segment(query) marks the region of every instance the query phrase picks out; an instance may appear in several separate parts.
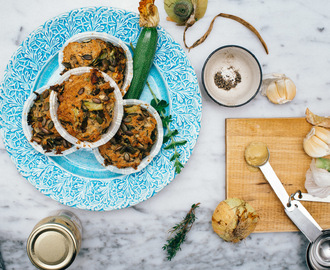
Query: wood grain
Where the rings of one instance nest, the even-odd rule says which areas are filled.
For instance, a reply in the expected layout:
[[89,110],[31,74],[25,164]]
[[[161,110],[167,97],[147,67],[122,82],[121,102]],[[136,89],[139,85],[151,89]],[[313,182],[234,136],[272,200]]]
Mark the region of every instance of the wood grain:
[[[310,157],[306,155],[303,149],[303,139],[310,130],[312,126],[306,122],[305,118],[272,118],[270,119],[226,119],[226,198],[238,197],[251,203],[260,216],[260,221],[255,231],[258,232],[274,232],[297,231],[297,228],[286,215],[282,205],[265,179],[259,169],[250,168],[246,163],[244,159],[244,151],[246,146],[253,141],[261,141],[266,143],[270,151],[270,162],[277,175],[283,184],[289,195],[299,190],[306,192],[304,185],[306,172],[308,169],[311,161]],[[330,218],[327,213],[330,213],[330,203],[308,202],[301,202],[320,225],[324,229],[330,228]]]

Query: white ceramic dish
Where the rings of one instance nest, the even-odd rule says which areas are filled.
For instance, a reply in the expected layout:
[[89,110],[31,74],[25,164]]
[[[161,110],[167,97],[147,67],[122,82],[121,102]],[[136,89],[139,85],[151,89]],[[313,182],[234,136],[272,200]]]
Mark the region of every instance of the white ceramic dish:
[[110,171],[115,173],[124,174],[129,174],[138,172],[145,168],[159,152],[162,146],[163,142],[163,127],[161,119],[158,113],[151,105],[140,100],[132,99],[127,99],[123,101],[123,105],[139,105],[144,108],[156,119],[157,123],[157,137],[155,142],[151,149],[150,154],[142,160],[137,169],[131,168],[133,167],[119,169],[116,166],[110,165],[105,166],[104,159],[97,148],[93,149],[96,159],[106,168]]
[[113,36],[109,35],[105,33],[97,32],[84,32],[73,36],[65,42],[62,48],[59,53],[59,59],[60,73],[62,73],[62,71],[66,68],[62,65],[63,59],[63,51],[64,49],[69,43],[74,42],[83,42],[84,40],[95,39],[100,39],[104,41],[109,42],[116,46],[123,48],[123,49],[125,53],[127,62],[126,63],[125,75],[124,82],[121,88],[122,96],[126,93],[130,85],[133,75],[133,64],[132,55],[129,49],[123,41]]
[[[202,83],[208,95],[216,102],[221,105],[229,107],[236,107],[244,105],[251,101],[257,94],[262,84],[262,72],[260,64],[254,55],[243,47],[232,45],[219,48],[210,54],[205,63],[202,70]],[[241,81],[233,88],[229,90],[225,90],[217,86],[214,81],[214,77],[217,72],[221,72],[225,71],[237,71],[241,77]]]
[[[95,148],[108,142],[116,133],[120,126],[123,115],[123,102],[121,93],[119,88],[112,78],[105,73],[101,72],[103,76],[105,81],[110,83],[110,86],[115,88],[114,93],[116,101],[115,103],[113,119],[107,132],[101,136],[101,139],[95,142],[81,141],[68,133],[61,124],[57,116],[58,102],[57,97],[57,93],[54,91],[51,92],[50,101],[50,113],[56,129],[61,135],[64,138],[71,143],[81,148]],[[69,79],[70,75],[80,75],[90,71],[93,68],[87,67],[81,67],[70,70],[63,75],[55,84],[60,84]]]
[[[55,151],[47,152],[42,148],[42,146],[34,141],[32,141],[33,131],[32,127],[29,125],[27,120],[29,112],[35,101],[37,97],[37,95],[33,92],[29,97],[24,104],[22,116],[22,126],[24,134],[27,139],[33,148],[39,152],[48,156],[63,156],[72,153],[77,150],[77,147],[73,145],[72,147],[64,151],[60,154],[57,154]],[[46,90],[49,89],[49,86],[45,86],[40,88],[35,91],[36,93],[41,94]]]

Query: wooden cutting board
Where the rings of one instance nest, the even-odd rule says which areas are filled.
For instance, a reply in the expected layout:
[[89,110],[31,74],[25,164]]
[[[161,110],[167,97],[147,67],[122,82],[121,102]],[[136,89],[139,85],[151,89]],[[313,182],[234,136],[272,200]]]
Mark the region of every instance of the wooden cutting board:
[[[310,130],[312,126],[306,122],[305,118],[272,118],[270,119],[226,119],[226,198],[237,197],[248,201],[260,215],[260,221],[256,228],[255,232],[278,232],[297,231],[298,229],[287,216],[282,205],[259,169],[251,168],[246,164],[244,157],[244,151],[246,146],[253,141],[261,141],[266,143],[270,151],[270,163],[289,195],[299,190],[303,192],[307,192],[304,186],[306,172],[310,166],[311,158],[303,151],[303,139]],[[308,202],[301,202],[323,229],[330,229],[330,203]]]

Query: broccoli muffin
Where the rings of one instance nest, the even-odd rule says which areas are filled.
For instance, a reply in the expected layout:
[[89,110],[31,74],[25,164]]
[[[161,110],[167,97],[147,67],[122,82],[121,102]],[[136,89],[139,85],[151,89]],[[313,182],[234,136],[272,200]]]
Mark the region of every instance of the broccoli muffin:
[[60,84],[51,87],[51,89],[57,92],[58,103],[57,116],[59,121],[65,130],[71,135],[81,141],[94,142],[98,141],[102,135],[106,133],[113,119],[114,110],[116,101],[114,93],[114,89],[109,82],[106,82],[101,72],[95,69],[91,69],[90,71],[79,75],[71,75],[69,79]]
[[87,67],[93,67],[98,69],[106,73],[111,77],[112,77],[119,87],[120,89],[123,84],[125,75],[126,61],[127,61],[124,50],[120,47],[114,46],[111,42],[106,42],[100,39],[91,39],[81,42],[71,42],[64,48],[63,53],[63,64],[65,68],[63,72],[64,73],[69,70],[74,68],[86,66]]
[[124,117],[120,128],[115,136],[107,143],[99,147],[99,152],[105,161],[104,166],[111,165],[122,168],[132,167],[136,169],[144,158],[150,154],[151,149],[155,142],[157,137],[157,121],[148,111],[139,105],[126,105],[124,108]]
[[37,96],[28,114],[27,119],[28,125],[32,126],[32,137],[31,141],[33,141],[41,145],[45,152],[50,152],[54,151],[55,154],[62,154],[62,152],[72,147],[72,144],[67,141],[59,134],[55,128],[50,116],[50,110],[49,101],[50,91],[51,90],[47,89],[40,94],[34,92]]

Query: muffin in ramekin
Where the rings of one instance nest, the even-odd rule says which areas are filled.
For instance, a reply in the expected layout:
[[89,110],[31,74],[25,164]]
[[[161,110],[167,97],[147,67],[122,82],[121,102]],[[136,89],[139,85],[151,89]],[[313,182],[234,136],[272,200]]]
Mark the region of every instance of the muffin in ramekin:
[[22,125],[24,134],[34,149],[43,154],[50,156],[66,155],[78,150],[75,146],[66,140],[58,133],[50,116],[50,91],[49,86],[45,86],[33,92],[24,105],[22,119]]
[[114,137],[105,144],[93,150],[98,161],[109,170],[116,173],[127,174],[138,172],[147,166],[160,150],[163,142],[163,131],[162,122],[156,110],[151,105],[139,100],[129,99],[124,101],[124,115],[120,128]]
[[64,44],[59,54],[59,66],[60,64],[62,74],[74,68],[81,67],[92,67],[98,69],[107,74],[116,82],[124,96],[128,89],[133,76],[133,62],[131,53],[128,47],[119,39],[106,33],[94,32],[85,32],[73,36]]
[[123,113],[122,97],[118,87],[111,77],[101,71],[91,68],[83,67],[70,70],[63,75],[59,80],[56,85],[51,86],[52,91],[50,99],[50,114],[56,128],[61,135],[71,143],[83,148],[94,148],[104,144],[114,136],[120,126]]

